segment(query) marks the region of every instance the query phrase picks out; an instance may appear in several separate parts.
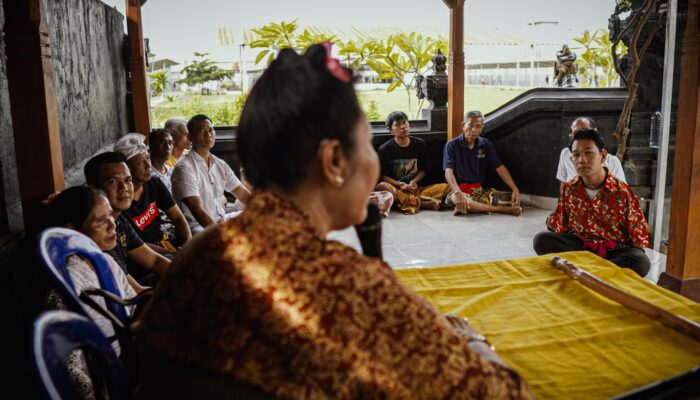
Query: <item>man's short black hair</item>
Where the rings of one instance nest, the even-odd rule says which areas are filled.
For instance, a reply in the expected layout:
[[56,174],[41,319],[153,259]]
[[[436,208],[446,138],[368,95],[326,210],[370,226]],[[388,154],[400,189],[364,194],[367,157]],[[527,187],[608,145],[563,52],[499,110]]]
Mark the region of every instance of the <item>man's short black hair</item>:
[[478,117],[482,119],[483,122],[484,118],[484,117],[480,110],[471,110],[466,113],[464,117],[463,124],[466,124],[471,117]]
[[385,122],[388,129],[391,130],[391,126],[392,127],[394,122],[408,121],[408,117],[407,116],[404,112],[400,111],[395,111],[390,113],[387,117]]
[[170,134],[172,137],[172,133],[169,129],[165,128],[161,128],[159,129],[153,129],[150,133],[148,137],[149,141],[149,145],[155,142],[160,142],[164,140],[166,134]]
[[601,153],[605,148],[604,141],[600,135],[596,130],[588,129],[584,129],[577,130],[574,134],[574,136],[568,148],[572,151],[573,146],[573,142],[577,140],[593,140]]
[[100,183],[100,172],[101,166],[105,164],[118,163],[122,162],[126,163],[127,161],[126,157],[121,152],[105,152],[91,158],[84,166],[84,173],[87,184],[92,186],[99,187]]
[[206,120],[212,122],[210,118],[207,116],[203,114],[199,114],[190,118],[188,122],[187,123],[187,129],[190,134],[190,135],[194,134],[194,125],[198,122]]

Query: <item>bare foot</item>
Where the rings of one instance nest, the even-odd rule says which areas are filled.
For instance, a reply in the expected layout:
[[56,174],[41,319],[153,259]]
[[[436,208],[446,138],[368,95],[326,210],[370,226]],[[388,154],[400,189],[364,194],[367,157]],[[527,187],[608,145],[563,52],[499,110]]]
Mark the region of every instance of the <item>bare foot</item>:
[[422,200],[421,201],[421,208],[426,209],[437,211],[440,209],[440,202],[436,200],[432,199],[424,199]]
[[503,207],[505,212],[513,215],[518,216],[522,215],[523,211],[523,210],[521,207],[517,206],[505,206],[507,207]]

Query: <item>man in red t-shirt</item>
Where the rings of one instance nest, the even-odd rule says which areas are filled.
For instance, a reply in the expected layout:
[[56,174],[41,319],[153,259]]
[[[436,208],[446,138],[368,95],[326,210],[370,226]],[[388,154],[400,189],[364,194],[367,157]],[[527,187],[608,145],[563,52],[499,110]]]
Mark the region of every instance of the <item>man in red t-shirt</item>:
[[649,245],[646,221],[637,198],[628,185],[615,177],[604,166],[607,153],[604,149],[604,142],[596,130],[582,129],[575,133],[571,146],[572,154],[571,158],[578,175],[564,184],[557,209],[547,218],[547,227],[552,232],[541,232],[535,236],[533,245],[537,254],[579,250],[589,250],[619,266],[633,269],[639,276],[645,276],[650,268],[650,262],[643,249]]

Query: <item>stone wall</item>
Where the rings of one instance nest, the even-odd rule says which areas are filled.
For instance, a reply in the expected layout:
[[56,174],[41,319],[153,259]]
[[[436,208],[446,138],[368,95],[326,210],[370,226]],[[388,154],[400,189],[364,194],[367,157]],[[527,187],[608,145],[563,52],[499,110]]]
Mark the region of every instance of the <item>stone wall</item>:
[[[93,155],[106,149],[119,137],[127,132],[126,73],[123,51],[124,17],[114,9],[97,0],[46,0],[47,22],[51,44],[60,128],[63,160],[67,187],[83,182],[82,168],[86,160]],[[14,148],[14,143],[7,82],[4,45],[0,34],[0,183],[0,234],[23,229]],[[4,26],[2,0],[0,0],[0,26]]]
[[[14,152],[14,143],[11,118],[6,66],[5,62],[6,58],[3,37],[0,35],[0,235],[4,234],[11,230],[19,230],[22,226],[22,220],[16,162]],[[0,26],[4,26],[4,20],[3,0],[0,0]]]
[[127,132],[126,75],[123,53],[124,17],[114,9],[97,0],[47,0],[47,22],[50,32],[60,125],[63,158],[67,186],[82,182],[82,166],[85,160]]

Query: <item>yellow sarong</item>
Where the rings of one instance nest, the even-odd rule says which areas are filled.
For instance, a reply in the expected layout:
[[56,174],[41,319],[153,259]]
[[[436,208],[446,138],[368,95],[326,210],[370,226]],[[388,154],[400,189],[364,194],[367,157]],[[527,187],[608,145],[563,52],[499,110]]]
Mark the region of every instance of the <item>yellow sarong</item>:
[[412,193],[404,191],[392,185],[396,191],[397,199],[397,205],[404,214],[414,214],[419,212],[421,201],[426,199],[435,200],[441,203],[443,202],[447,191],[449,190],[449,186],[445,183],[440,183],[423,187],[419,187],[417,191]]

